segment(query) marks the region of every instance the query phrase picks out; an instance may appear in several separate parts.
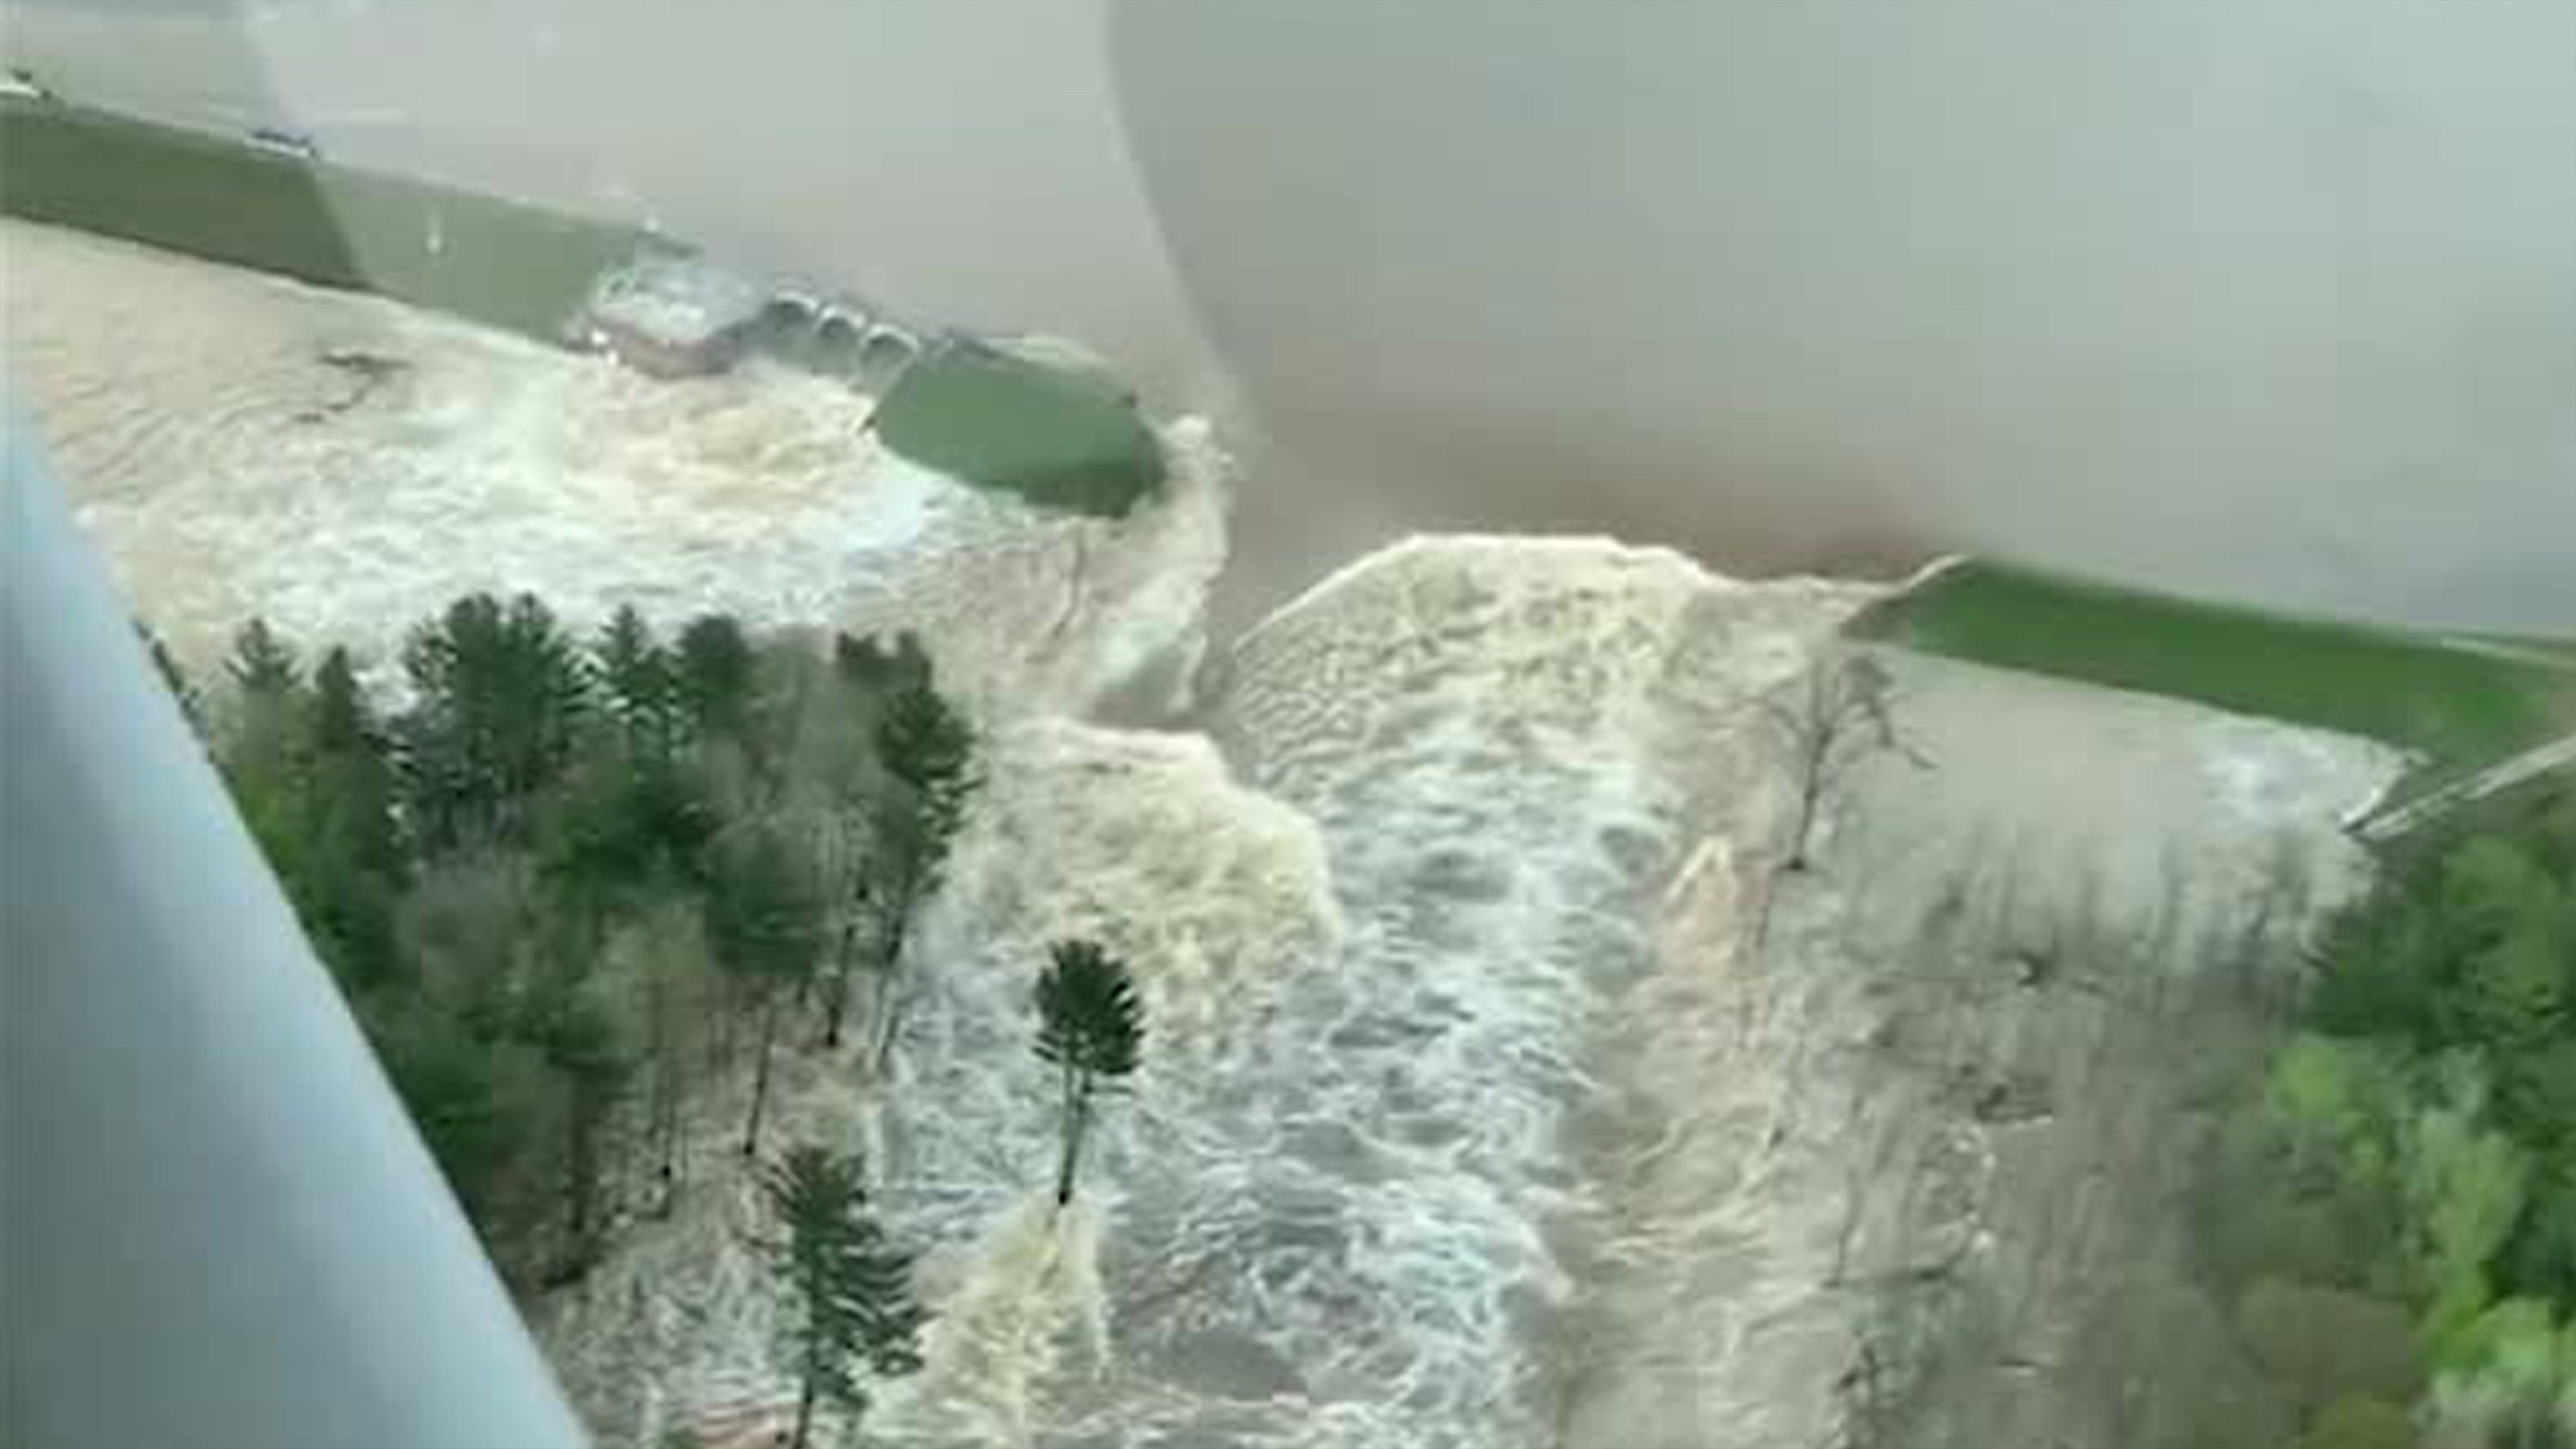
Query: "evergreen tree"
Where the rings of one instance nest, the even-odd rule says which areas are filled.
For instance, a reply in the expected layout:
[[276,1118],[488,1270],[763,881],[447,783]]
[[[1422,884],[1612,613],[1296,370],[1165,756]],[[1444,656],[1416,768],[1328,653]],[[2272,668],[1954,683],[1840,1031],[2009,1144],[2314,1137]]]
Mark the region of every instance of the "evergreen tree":
[[355,753],[363,751],[382,756],[387,742],[357,683],[353,660],[345,647],[335,646],[326,651],[315,671],[311,737],[313,747],[320,753]]
[[871,1215],[858,1159],[800,1145],[764,1176],[763,1192],[783,1234],[771,1245],[775,1264],[790,1299],[784,1335],[799,1385],[798,1411],[789,1443],[792,1449],[807,1449],[818,1404],[831,1403],[857,1419],[868,1407],[868,1396],[854,1369],[863,1359],[881,1376],[917,1371],[921,1361],[915,1345],[925,1317],[911,1296],[909,1256],[891,1247]]
[[315,877],[327,864],[310,828],[308,754],[303,736],[304,701],[301,674],[291,649],[262,621],[255,618],[237,630],[224,670],[234,686],[223,734],[213,753],[240,815],[310,936],[316,902]]
[[236,632],[226,669],[238,688],[249,696],[281,696],[291,693],[300,681],[300,672],[293,651],[260,618],[254,617]]
[[302,674],[291,648],[260,619],[254,618],[237,630],[224,668],[235,686],[238,709],[224,756],[226,773],[245,796],[244,811],[269,839],[280,826],[263,812],[291,811],[296,772],[301,765],[302,741],[298,738],[302,697]]
[[935,890],[970,801],[981,784],[975,758],[976,742],[970,725],[925,678],[903,685],[887,700],[876,731],[877,753],[894,786],[877,811],[875,865],[868,891],[876,920],[877,1038],[872,1059],[881,1072],[899,1034],[901,993],[900,971],[912,925],[922,901]]
[[395,826],[389,769],[345,650],[329,650],[308,685],[289,645],[256,618],[239,631],[225,670],[237,688],[239,705],[218,754],[235,802],[294,907],[311,945],[344,985],[363,990],[397,974],[399,952],[393,923],[405,865]]
[[305,742],[310,761],[305,785],[307,833],[317,846],[309,860],[310,883],[304,924],[342,981],[362,989],[390,980],[400,969],[395,914],[408,870],[394,810],[394,781],[383,734],[359,690],[348,651],[334,647],[315,670]]
[[471,839],[516,837],[531,798],[571,763],[589,697],[583,659],[540,600],[523,593],[506,607],[487,594],[458,599],[437,622],[416,630],[403,651],[403,665],[418,698],[400,729],[407,802],[431,846],[445,848]]
[[754,1092],[742,1150],[746,1157],[755,1155],[769,1084],[776,1029],[784,1001],[814,970],[823,947],[824,907],[809,867],[785,832],[758,827],[745,840],[721,852],[706,901],[704,919],[709,946],[719,967],[738,983],[759,1022]]
[[643,826],[637,768],[620,758],[595,756],[578,762],[546,797],[534,842],[539,863],[560,901],[584,920],[594,938],[601,933],[609,916],[647,891],[659,860],[658,842]]
[[969,724],[926,680],[903,688],[889,698],[878,732],[878,751],[887,771],[906,790],[906,812],[912,819],[914,867],[925,885],[937,875],[962,820],[968,801],[981,784],[975,765],[975,737]]
[[1060,1079],[1061,1152],[1056,1187],[1058,1206],[1069,1204],[1074,1193],[1080,1159],[1099,1092],[1116,1089],[1139,1067],[1144,1033],[1141,1006],[1127,968],[1094,943],[1075,941],[1056,944],[1036,992],[1041,1024],[1035,1050],[1042,1061],[1057,1069]]
[[692,619],[678,638],[676,668],[678,696],[694,727],[704,736],[740,739],[750,720],[756,674],[754,651],[738,622],[729,615],[711,614]]
[[655,640],[650,627],[632,604],[618,608],[594,646],[594,662],[606,708],[620,727],[628,754],[640,760],[668,760],[677,748],[682,704],[677,668],[670,650]]

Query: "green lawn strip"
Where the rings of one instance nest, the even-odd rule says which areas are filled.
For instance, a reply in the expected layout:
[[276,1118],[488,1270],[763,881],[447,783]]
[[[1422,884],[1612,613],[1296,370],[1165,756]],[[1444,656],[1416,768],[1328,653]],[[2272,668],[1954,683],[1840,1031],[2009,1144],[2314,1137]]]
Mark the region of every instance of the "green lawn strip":
[[679,248],[638,230],[452,189],[262,150],[242,141],[59,103],[10,99],[0,103],[0,211],[22,218],[118,237],[202,259],[285,275],[318,285],[365,291],[551,342],[562,342],[599,277],[649,249]]
[[2561,662],[2576,669],[2576,639],[2561,639],[2502,633],[2475,633],[2450,636],[2465,647],[2486,649],[2527,656],[2539,656],[2544,662]]
[[2576,652],[2576,645],[2519,641],[2504,649],[2341,622],[2281,616],[2082,581],[2015,566],[1972,560],[1940,572],[1923,587],[1875,604],[1851,624],[1852,634],[1933,654],[2193,700],[2231,710],[2369,737],[2415,752],[2420,762],[2390,802],[2502,760],[2576,726]]
[[1009,491],[1041,505],[1097,516],[1120,516],[1164,486],[1165,466],[1158,441],[1129,396],[1113,379],[1085,371],[1034,362],[970,340],[950,339],[934,346],[902,373],[879,406],[877,428],[886,445],[908,459],[982,486]]

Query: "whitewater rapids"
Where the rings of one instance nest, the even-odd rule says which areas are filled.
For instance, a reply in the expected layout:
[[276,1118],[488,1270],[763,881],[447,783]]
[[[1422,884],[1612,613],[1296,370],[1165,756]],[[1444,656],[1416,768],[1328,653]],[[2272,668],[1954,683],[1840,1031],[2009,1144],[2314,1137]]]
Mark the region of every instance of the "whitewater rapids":
[[[1670,551],[1590,539],[1418,538],[1351,563],[1213,658],[1191,732],[1105,728],[1096,706],[1169,693],[1202,650],[1198,612],[1224,557],[1225,460],[1201,428],[1172,427],[1173,496],[1115,525],[1045,517],[886,457],[866,430],[867,398],[780,371],[667,384],[399,309],[11,223],[9,375],[142,615],[201,663],[253,611],[301,640],[347,639],[382,670],[406,624],[468,588],[536,588],[578,623],[630,598],[661,619],[722,606],[757,622],[919,627],[989,729],[991,781],[923,931],[919,1000],[885,1094],[862,1093],[854,1060],[791,1049],[778,1064],[773,1138],[867,1145],[892,1235],[924,1250],[925,1371],[880,1391],[870,1440],[936,1449],[1697,1449],[1824,1444],[1847,1423],[1852,1365],[1897,1306],[1877,1286],[1938,1272],[1965,1300],[2014,1306],[1936,1379],[1923,1445],[2128,1441],[2084,1379],[2117,1303],[2188,1298],[2170,1218],[2184,1072],[2159,1055],[2196,955],[2151,952],[2136,1009],[2012,988],[2003,966],[2058,901],[2079,893],[2116,926],[2155,918],[2187,861],[2192,918],[2158,940],[2235,922],[2265,860],[2296,859],[2318,901],[2348,887],[2356,866],[2333,823],[2396,768],[2374,747],[2133,696],[1895,656],[1899,720],[1930,766],[1874,760],[1827,816],[1813,876],[1778,876],[1792,787],[1755,703],[1803,671],[1873,588],[1821,580],[1737,583]],[[732,1080],[698,1100],[692,1185],[669,1222],[630,1221],[589,1281],[531,1306],[551,1359],[603,1444],[657,1447],[680,1425],[718,1449],[761,1442],[793,1398],[775,1359],[775,1301],[753,1245],[758,1197],[720,1146],[747,1084]],[[1145,1071],[1107,1115],[1073,1213],[1051,1211],[1052,1080],[1031,1057],[1030,986],[1050,940],[1092,934],[1135,965],[1150,1014]],[[2050,1081],[2047,1113],[1995,1115],[1961,1075]],[[361,394],[330,350],[399,364]],[[2184,1398],[2227,1382],[2220,1366],[2172,1360]]]
[[0,219],[6,310],[0,381],[41,426],[50,457],[128,594],[183,661],[211,667],[240,623],[258,614],[294,642],[348,644],[370,678],[391,688],[402,634],[464,592],[536,590],[569,624],[588,629],[624,602],[666,627],[706,609],[733,612],[750,624],[916,629],[939,640],[947,684],[989,712],[1084,711],[1114,685],[1177,674],[1196,653],[1201,600],[1224,556],[1224,459],[1195,420],[1165,429],[1173,483],[1161,501],[1117,525],[1039,511],[915,465],[883,448],[870,427],[873,399],[835,380],[761,363],[719,376],[670,381],[387,302],[217,266],[48,226]]

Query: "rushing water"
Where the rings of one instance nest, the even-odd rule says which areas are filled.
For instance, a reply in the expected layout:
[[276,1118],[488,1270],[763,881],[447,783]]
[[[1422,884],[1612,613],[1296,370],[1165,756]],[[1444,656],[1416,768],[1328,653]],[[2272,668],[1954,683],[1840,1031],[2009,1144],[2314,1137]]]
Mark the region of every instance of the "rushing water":
[[[307,638],[355,631],[380,654],[398,625],[462,587],[537,587],[583,618],[630,596],[670,614],[713,603],[764,618],[916,623],[998,714],[990,789],[924,938],[924,990],[887,1102],[864,1103],[843,1063],[799,1054],[780,1073],[781,1134],[871,1142],[897,1235],[929,1247],[923,1288],[939,1312],[922,1376],[888,1392],[877,1425],[905,1443],[1109,1449],[1666,1449],[1819,1441],[1853,1305],[1828,1293],[1834,1217],[1866,1179],[1743,1164],[1831,1160],[1840,1146],[1775,1055],[1748,1049],[1738,978],[1786,801],[1752,700],[1791,677],[1865,589],[1805,581],[1736,585],[1669,551],[1500,536],[1423,540],[1371,555],[1270,616],[1225,652],[1200,734],[1121,732],[1073,720],[1127,678],[1187,655],[1225,542],[1223,467],[1197,431],[1175,430],[1182,487],[1171,504],[1115,529],[1035,518],[900,467],[866,440],[867,399],[783,370],[669,385],[411,314],[12,227],[9,365],[144,611],[200,649],[254,608]],[[2236,846],[2287,819],[2318,829],[2380,778],[2352,748],[2214,731],[2086,698],[2015,734],[2040,708],[1970,691],[1943,727],[1944,779],[2040,780],[2015,799],[2039,821],[2071,806],[2164,844],[2239,799],[2262,808],[2220,822]],[[548,1347],[611,1433],[638,1437],[727,1403],[773,1407],[768,1298],[742,1233],[757,1200],[712,1176],[669,1228],[642,1227],[593,1285],[548,1306]],[[1146,1074],[1113,1113],[1076,1212],[1050,1211],[1050,1083],[1028,1058],[1027,986],[1048,940],[1094,933],[1138,964],[1152,1025]],[[1784,959],[1786,995],[1854,979],[1834,941]],[[317,354],[344,347],[400,364],[365,398]],[[2174,750],[2166,804],[2099,762]],[[1772,1023],[1778,1050],[1857,1031],[1849,1017]],[[1935,836],[1902,861],[1910,901],[1959,839]]]
[[[1120,527],[1039,513],[924,470],[881,448],[869,427],[873,400],[834,380],[766,363],[714,378],[661,383],[614,365],[375,301],[220,269],[54,229],[0,221],[8,262],[6,385],[40,424],[84,522],[104,536],[119,577],[182,657],[210,663],[242,620],[258,613],[293,639],[343,641],[369,666],[389,666],[401,633],[464,591],[536,589],[577,625],[630,601],[665,624],[712,607],[763,622],[925,630],[946,641],[952,682],[1000,707],[1084,709],[1113,683],[1193,654],[1203,598],[1225,550],[1223,462],[1194,423],[1168,432],[1178,482],[1168,501]],[[1093,627],[1104,612],[1129,621],[1121,634]],[[331,363],[365,358],[367,376]]]
[[[1639,1064],[1611,1047],[1632,996],[1654,979],[1661,899],[1683,856],[1711,832],[1768,829],[1743,703],[1798,668],[1811,641],[1859,596],[1825,586],[1729,587],[1674,556],[1594,544],[1456,540],[1380,555],[1241,644],[1217,726],[1240,759],[1239,784],[1199,740],[1062,732],[1004,760],[988,841],[1014,857],[970,853],[953,899],[937,1002],[889,1112],[889,1193],[908,1227],[953,1237],[961,1224],[998,1224],[932,1347],[932,1367],[890,1424],[971,1442],[1016,1443],[1033,1416],[1050,1444],[1432,1449],[1551,1443],[1573,1396],[1571,1327],[1613,1231],[1604,1164],[1580,1120]],[[1059,1250],[1026,1193],[1043,1182],[1051,1124],[1044,1074],[1025,1070],[1025,983],[1046,931],[1096,930],[1141,964],[1154,1034],[1147,1073],[1095,1167],[1106,1304],[1066,1277],[1088,1262],[1090,1225]],[[1108,1319],[1110,1358],[1051,1367],[1093,1312]],[[1033,881],[1015,853],[1042,839],[1062,862]]]

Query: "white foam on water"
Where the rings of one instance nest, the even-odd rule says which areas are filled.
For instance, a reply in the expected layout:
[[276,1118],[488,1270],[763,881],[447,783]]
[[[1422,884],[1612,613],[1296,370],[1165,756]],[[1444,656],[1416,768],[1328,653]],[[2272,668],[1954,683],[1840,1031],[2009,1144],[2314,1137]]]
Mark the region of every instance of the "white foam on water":
[[[1195,655],[1197,602],[1223,560],[1227,462],[1199,422],[1169,428],[1170,484],[1164,497],[1115,522],[1044,513],[917,465],[884,450],[869,427],[874,401],[839,382],[756,360],[724,375],[669,381],[369,298],[315,289],[10,221],[9,376],[44,426],[75,503],[140,612],[191,663],[210,664],[243,620],[261,614],[293,641],[346,643],[385,685],[405,631],[464,592],[538,590],[568,623],[587,628],[625,602],[665,625],[714,609],[754,623],[920,630],[960,691],[984,711],[1082,710],[1141,670]],[[384,375],[367,382],[328,357],[361,357]]]
[[1028,1198],[1003,1217],[925,1333],[923,1370],[894,1388],[871,1430],[899,1442],[951,1449],[1020,1449],[1035,1442],[1045,1384],[1058,1369],[1066,1339],[1080,1336],[1096,1361],[1102,1345],[1093,1338],[1101,1321],[1098,1216],[1080,1200],[1060,1211],[1049,1191]]
[[[945,1235],[1008,1215],[1052,1163],[1051,1081],[1029,1061],[1029,990],[1049,938],[1095,932],[1136,963],[1150,1018],[1145,1073],[1107,1120],[1083,1189],[1100,1212],[1111,1358],[1104,1372],[1079,1372],[1062,1353],[1071,1332],[966,1331],[976,1371],[925,1377],[887,1423],[934,1445],[974,1424],[1003,1443],[1042,1401],[1038,1443],[1078,1445],[1429,1449],[1550,1444],[1570,1393],[1557,1366],[1593,1261],[1581,1240],[1611,1208],[1576,1120],[1637,1069],[1600,1051],[1631,995],[1649,984],[1667,889],[1688,850],[1752,817],[1733,792],[1759,771],[1760,747],[1739,728],[1747,699],[1785,678],[1863,591],[1806,583],[1738,587],[1672,554],[1593,541],[1425,540],[1372,557],[1272,620],[1238,651],[1215,725],[1242,757],[1233,771],[1198,739],[1035,724],[1001,742],[995,788],[929,932],[933,990],[890,1103],[889,1203],[908,1231]],[[1025,1253],[956,1248],[934,1277],[950,1310],[982,1324],[1031,1272]]]
[[[1309,1445],[1534,1445],[1552,1442],[1562,1405],[1561,1338],[1591,1265],[1566,1230],[1600,1214],[1600,1188],[1573,1127],[1633,1066],[1598,1050],[1649,974],[1662,897],[1685,853],[1708,834],[1746,823],[1733,796],[1762,771],[1761,748],[1743,733],[1746,701],[1787,677],[1863,591],[1800,582],[1740,587],[1667,552],[1591,540],[1421,539],[1369,557],[1269,619],[1241,647],[1223,727],[1241,740],[1249,779],[1315,818],[1348,929],[1338,969],[1299,981],[1262,1041],[1263,1081],[1243,1094],[1230,1169],[1270,1211],[1240,1285],[1202,1302],[1297,1367],[1305,1387],[1240,1442]],[[1169,1362],[1187,1362],[1187,1329],[1171,1330],[1163,1346]]]

